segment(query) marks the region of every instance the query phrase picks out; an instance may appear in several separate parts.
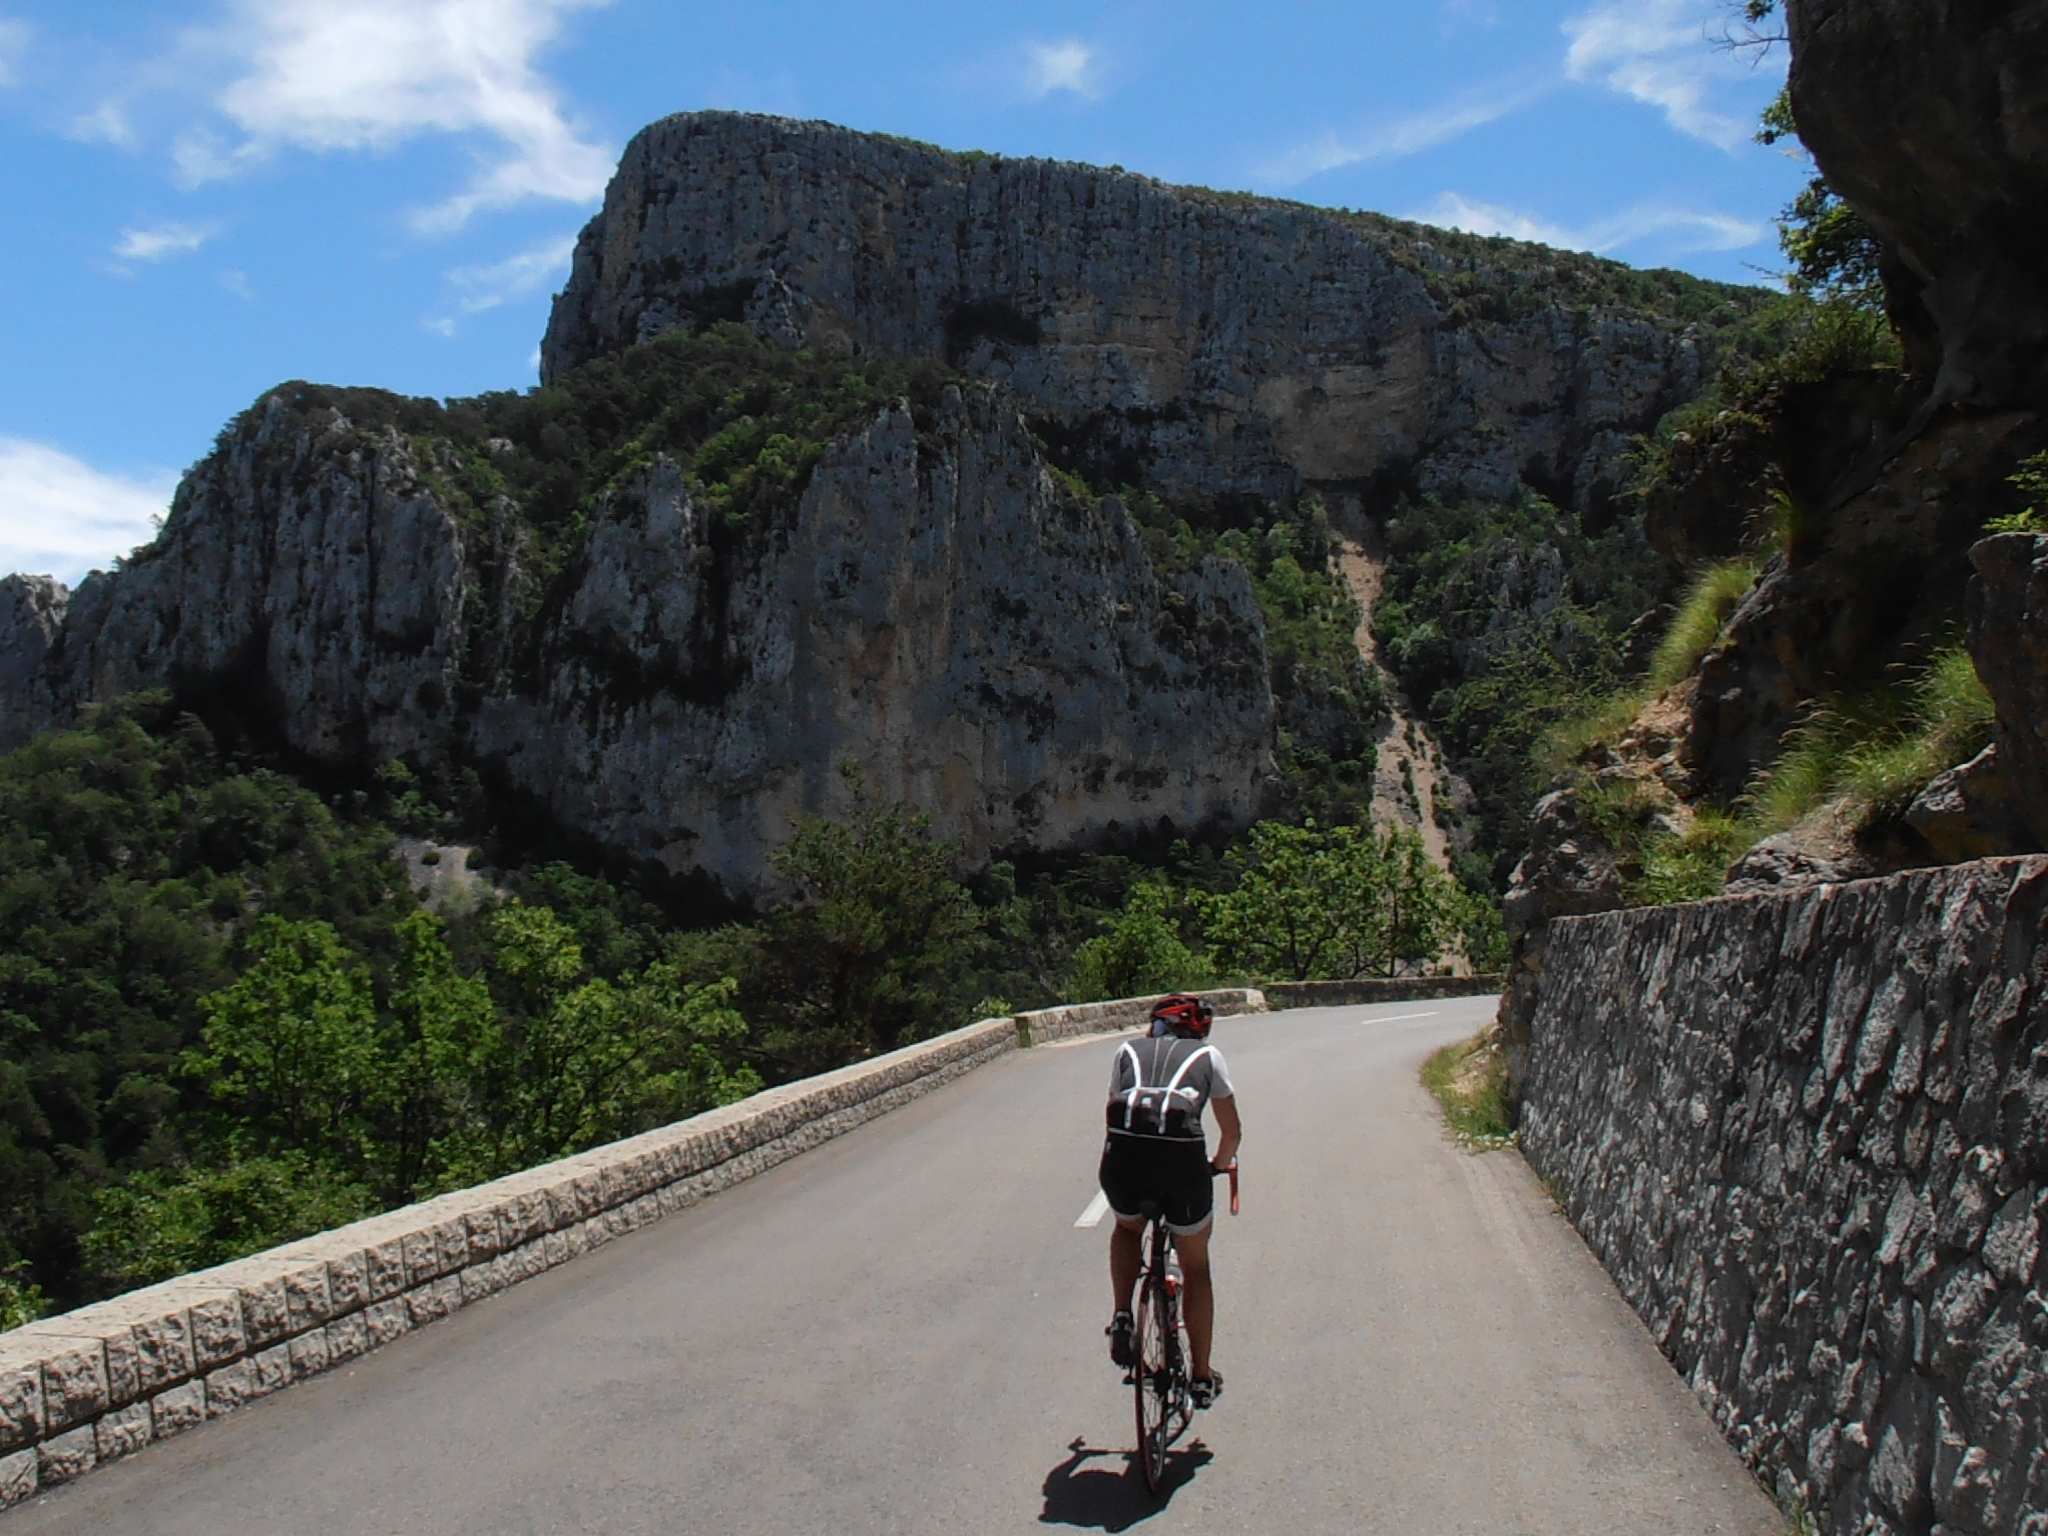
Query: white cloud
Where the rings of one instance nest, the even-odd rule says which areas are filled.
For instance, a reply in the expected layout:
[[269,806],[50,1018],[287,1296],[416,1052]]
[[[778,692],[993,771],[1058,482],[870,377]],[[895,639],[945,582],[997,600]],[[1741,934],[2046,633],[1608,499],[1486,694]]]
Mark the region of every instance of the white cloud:
[[1318,174],[1364,162],[1405,157],[1442,144],[1521,110],[1546,92],[1547,85],[1519,85],[1474,93],[1351,136],[1330,130],[1269,162],[1258,172],[1261,181],[1285,187],[1295,185]]
[[[546,242],[491,265],[456,267],[446,275],[456,294],[458,314],[473,315],[525,299],[552,286],[556,278],[568,272],[577,239],[573,234]],[[456,316],[431,317],[425,323],[431,331],[453,338],[458,328]]]
[[1709,211],[1687,210],[1660,204],[1640,204],[1584,228],[1574,228],[1516,210],[1473,201],[1453,192],[1445,192],[1427,207],[1405,215],[1415,222],[1482,235],[1498,235],[1552,246],[1605,254],[1657,235],[1677,234],[1677,241],[1663,247],[1670,254],[1741,249],[1766,239],[1773,231],[1770,225]]
[[158,262],[173,256],[197,252],[215,233],[211,228],[172,222],[149,228],[133,228],[125,230],[113,253],[123,260]]
[[612,150],[587,141],[567,116],[557,89],[534,66],[535,55],[556,36],[563,14],[608,0],[236,0],[233,21],[209,40],[233,59],[238,74],[218,97],[218,106],[245,138],[234,145],[202,132],[185,135],[173,151],[179,173],[188,186],[231,175],[287,146],[317,151],[384,150],[426,134],[480,134],[503,148],[463,192],[416,216],[423,230],[455,229],[478,210],[535,198],[584,203],[600,195],[612,168]]
[[246,301],[253,301],[255,295],[246,273],[238,269],[225,269],[219,275],[219,280],[222,286],[232,293]]
[[91,568],[104,566],[153,538],[176,483],[172,478],[140,481],[102,473],[77,458],[41,444],[0,436],[0,571],[34,571],[74,582]]
[[122,147],[134,147],[140,140],[128,118],[125,107],[120,102],[106,101],[92,112],[73,118],[65,132],[72,139],[89,143],[107,143]]
[[1040,100],[1062,90],[1092,101],[1102,95],[1100,59],[1093,46],[1077,38],[1067,38],[1052,42],[1033,42],[1026,45],[1023,87],[1029,99]]
[[26,22],[0,16],[0,88],[11,87],[19,84],[21,63],[28,50],[32,36],[32,30]]
[[1708,23],[1718,12],[1712,0],[1603,0],[1562,23],[1570,43],[1565,66],[1572,80],[1598,83],[1662,110],[1674,129],[1731,151],[1745,141],[1752,131],[1742,119],[1716,109],[1709,98],[1716,84],[1747,71],[1727,50],[1717,50],[1708,40]]

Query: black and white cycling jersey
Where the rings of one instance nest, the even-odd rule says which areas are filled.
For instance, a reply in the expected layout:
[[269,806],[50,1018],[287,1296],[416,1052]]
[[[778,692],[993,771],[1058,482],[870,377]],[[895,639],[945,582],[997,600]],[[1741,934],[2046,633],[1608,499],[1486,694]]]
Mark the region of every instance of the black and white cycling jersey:
[[1111,1076],[1107,1112],[1108,1128],[1112,1134],[1201,1142],[1204,1138],[1203,1113],[1210,1100],[1233,1097],[1234,1089],[1224,1057],[1213,1044],[1166,1033],[1124,1043],[1116,1054]]

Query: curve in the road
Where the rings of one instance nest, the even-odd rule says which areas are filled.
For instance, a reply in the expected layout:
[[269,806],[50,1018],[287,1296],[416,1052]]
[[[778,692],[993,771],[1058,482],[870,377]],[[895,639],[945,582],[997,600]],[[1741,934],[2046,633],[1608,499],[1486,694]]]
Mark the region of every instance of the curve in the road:
[[1102,1228],[1086,1225],[1112,1039],[1022,1051],[745,1185],[298,1388],[0,1515],[0,1533],[245,1533],[1011,1532],[1062,1526],[1122,1531],[1156,1519],[1216,1532],[1583,1533],[1778,1533],[1777,1517],[1515,1153],[1472,1157],[1449,1145],[1415,1075],[1422,1057],[1490,1016],[1490,999],[1261,1015],[1220,1024],[1247,1121],[1244,1217],[1225,1221],[1215,1247],[1228,1395],[1174,1458],[1168,1499],[1152,1500],[1128,1460],[1130,1403],[1102,1347],[1107,1300]]

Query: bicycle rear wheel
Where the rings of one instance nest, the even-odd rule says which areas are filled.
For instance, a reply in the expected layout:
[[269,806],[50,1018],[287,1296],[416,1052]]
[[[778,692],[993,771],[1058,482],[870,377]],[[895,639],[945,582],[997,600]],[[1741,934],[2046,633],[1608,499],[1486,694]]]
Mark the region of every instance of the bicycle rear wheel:
[[1135,1321],[1134,1347],[1137,1359],[1133,1374],[1139,1454],[1148,1488],[1156,1495],[1163,1489],[1167,1449],[1173,1437],[1174,1373],[1176,1362],[1174,1309],[1166,1289],[1163,1274],[1155,1270],[1142,1278]]

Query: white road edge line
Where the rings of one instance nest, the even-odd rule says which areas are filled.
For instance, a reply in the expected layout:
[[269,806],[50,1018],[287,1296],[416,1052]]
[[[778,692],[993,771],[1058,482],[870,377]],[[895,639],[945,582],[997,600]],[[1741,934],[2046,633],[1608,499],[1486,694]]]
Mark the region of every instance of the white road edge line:
[[1107,1194],[1099,1190],[1073,1225],[1078,1229],[1091,1229],[1099,1226],[1110,1208]]
[[1369,1016],[1360,1022],[1393,1022],[1438,1016],[1439,1010],[1431,1010],[1420,1012],[1389,1016]]

